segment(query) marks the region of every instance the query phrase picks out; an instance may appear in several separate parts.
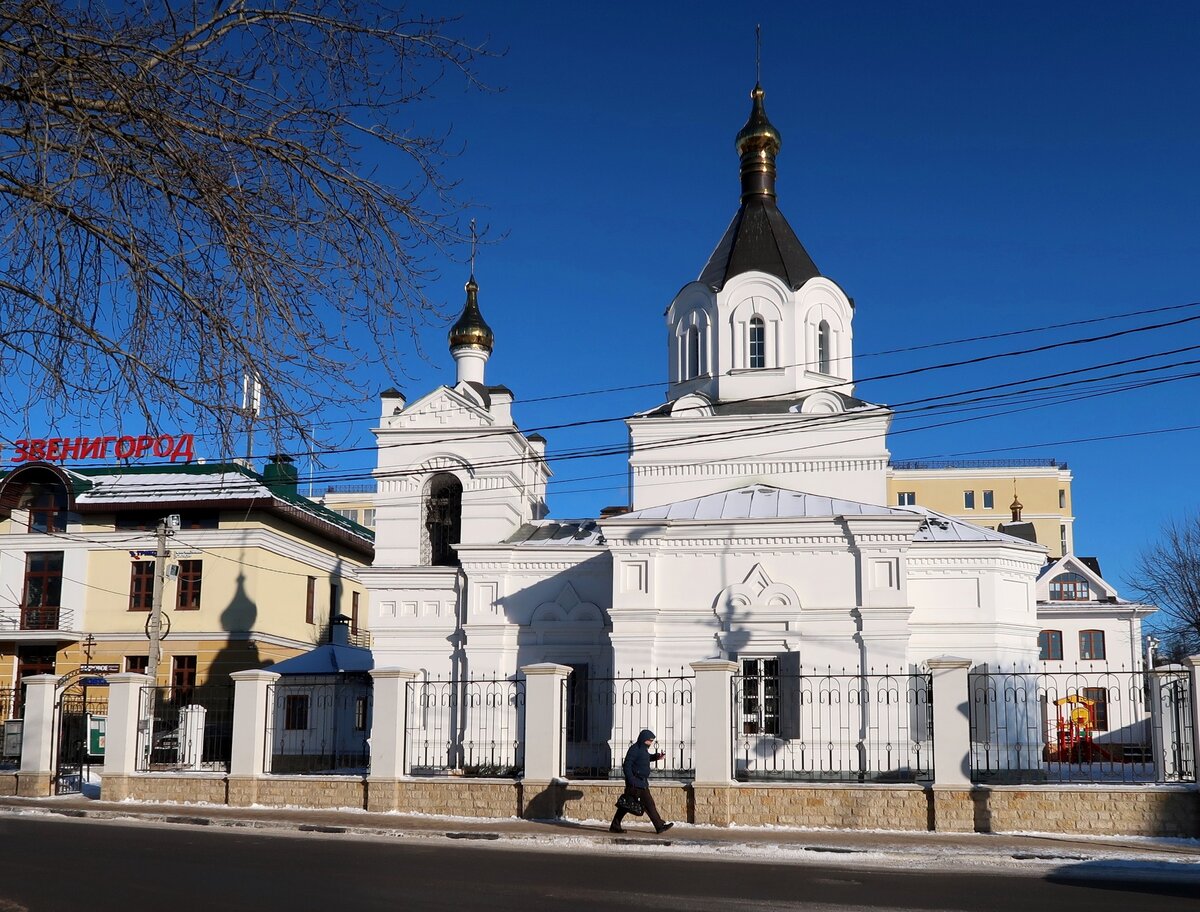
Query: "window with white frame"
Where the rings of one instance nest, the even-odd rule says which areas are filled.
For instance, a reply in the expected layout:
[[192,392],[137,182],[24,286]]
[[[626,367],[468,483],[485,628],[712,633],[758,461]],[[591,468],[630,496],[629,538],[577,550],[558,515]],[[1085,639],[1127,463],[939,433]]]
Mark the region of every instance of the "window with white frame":
[[909,491],[902,491],[897,493],[897,501],[899,506],[912,506],[916,505],[916,496],[915,492]]
[[994,492],[990,490],[984,490],[982,493],[983,509],[994,509]]
[[749,322],[749,368],[758,369],[766,367],[766,339],[765,322],[761,316],[755,315]]
[[825,374],[832,374],[831,365],[832,357],[831,353],[832,345],[830,324],[823,319],[818,325],[817,334],[817,352],[818,372]]
[[971,510],[975,509],[975,492],[972,490],[968,490],[963,492],[963,503],[964,509]]

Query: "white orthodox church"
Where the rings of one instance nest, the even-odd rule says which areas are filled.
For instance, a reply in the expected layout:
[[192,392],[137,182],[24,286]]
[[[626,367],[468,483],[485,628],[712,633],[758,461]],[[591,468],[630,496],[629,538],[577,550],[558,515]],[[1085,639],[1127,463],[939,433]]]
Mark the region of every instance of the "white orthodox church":
[[750,119],[736,137],[741,177],[741,206],[697,279],[684,285],[666,310],[667,401],[630,418],[630,509],[580,521],[547,519],[545,439],[520,432],[512,417],[513,392],[484,378],[495,337],[481,315],[474,276],[468,283],[465,309],[448,336],[458,379],[411,402],[393,390],[383,394],[378,439],[375,563],[360,575],[370,590],[375,666],[420,669],[432,676],[509,675],[528,663],[553,662],[588,668],[594,677],[630,669],[678,668],[702,658],[776,659],[792,668],[904,669],[946,653],[1006,665],[1035,663],[1039,656],[1038,582],[1047,551],[1039,545],[916,507],[886,506],[888,409],[854,397],[853,303],[835,281],[821,274],[777,206],[775,184],[780,135],[765,116],[762,88],[754,87]]

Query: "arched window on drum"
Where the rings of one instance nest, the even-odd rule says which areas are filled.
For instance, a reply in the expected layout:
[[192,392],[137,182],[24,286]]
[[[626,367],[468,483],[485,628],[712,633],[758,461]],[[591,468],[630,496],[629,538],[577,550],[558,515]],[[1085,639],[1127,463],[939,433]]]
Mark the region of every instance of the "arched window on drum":
[[817,359],[819,372],[828,375],[832,374],[832,337],[830,325],[827,320],[820,320],[817,331]]
[[754,315],[749,322],[749,349],[748,367],[752,369],[766,368],[766,341],[765,322],[761,316]]

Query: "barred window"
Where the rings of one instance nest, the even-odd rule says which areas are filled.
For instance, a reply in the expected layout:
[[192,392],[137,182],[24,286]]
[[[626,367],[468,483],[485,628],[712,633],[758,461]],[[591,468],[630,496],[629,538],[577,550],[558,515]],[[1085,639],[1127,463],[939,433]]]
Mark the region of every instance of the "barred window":
[[776,735],[780,733],[780,664],[777,658],[746,658],[741,660],[743,681],[742,702],[743,734],[765,734]]
[[292,694],[285,697],[284,708],[284,729],[290,731],[305,730],[309,728],[309,694]]

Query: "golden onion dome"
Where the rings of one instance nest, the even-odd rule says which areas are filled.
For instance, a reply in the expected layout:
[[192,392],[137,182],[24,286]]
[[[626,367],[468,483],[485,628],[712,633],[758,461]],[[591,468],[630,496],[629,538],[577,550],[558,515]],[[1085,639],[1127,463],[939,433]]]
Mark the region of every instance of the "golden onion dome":
[[774,197],[776,168],[775,159],[782,145],[782,136],[766,116],[763,100],[765,95],[761,86],[757,83],[751,93],[752,107],[749,118],[735,138],[735,146],[741,160],[742,197],[759,194]]
[[494,345],[494,333],[482,316],[478,303],[478,286],[472,274],[465,286],[466,300],[462,313],[449,332],[449,343],[451,350],[462,347],[471,347],[491,353]]

